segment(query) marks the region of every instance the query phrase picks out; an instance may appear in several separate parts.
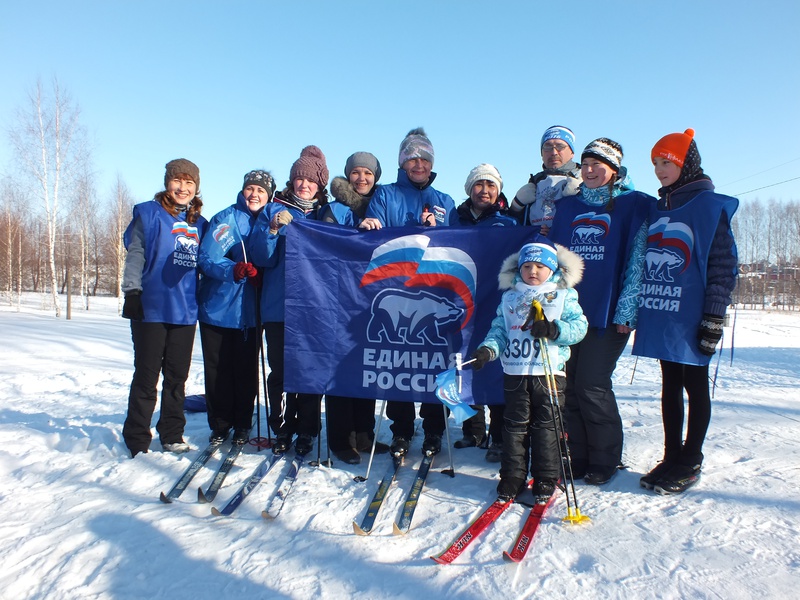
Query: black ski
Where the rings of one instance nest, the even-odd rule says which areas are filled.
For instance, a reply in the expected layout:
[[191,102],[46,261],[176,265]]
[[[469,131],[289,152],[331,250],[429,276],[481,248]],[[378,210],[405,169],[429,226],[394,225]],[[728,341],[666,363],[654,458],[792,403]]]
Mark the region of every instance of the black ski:
[[221,445],[221,441],[217,442],[211,442],[195,460],[190,465],[167,494],[161,492],[160,497],[161,501],[165,503],[170,503],[179,497],[188,486],[192,479],[197,473],[208,461]]
[[288,472],[284,478],[276,492],[268,501],[266,507],[262,512],[263,518],[276,518],[280,513],[284,505],[286,498],[290,492],[297,478],[300,469],[304,461],[305,455],[296,454]]
[[217,471],[207,491],[204,493],[201,486],[198,489],[198,501],[202,503],[208,503],[213,501],[222,485],[226,477],[232,468],[235,461],[243,449],[243,444],[233,444],[229,450],[227,455]]
[[279,454],[275,454],[271,457],[264,458],[250,477],[229,500],[222,509],[212,508],[212,513],[216,516],[229,516],[244,500],[253,490],[273,467],[284,457],[283,453]]

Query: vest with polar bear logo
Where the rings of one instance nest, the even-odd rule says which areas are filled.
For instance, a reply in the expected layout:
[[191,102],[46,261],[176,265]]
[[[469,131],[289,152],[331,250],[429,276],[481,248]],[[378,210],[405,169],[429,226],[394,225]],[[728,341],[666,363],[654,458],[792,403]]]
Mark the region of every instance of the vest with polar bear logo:
[[198,312],[196,297],[197,279],[197,257],[200,240],[205,231],[207,220],[201,216],[194,225],[190,225],[180,217],[173,217],[156,201],[134,205],[132,226],[136,218],[141,219],[145,236],[145,266],[142,275],[142,303],[146,322],[155,322],[182,325],[196,324]]
[[585,267],[582,280],[575,288],[579,294],[579,301],[590,327],[603,329],[611,325],[621,290],[627,261],[632,251],[635,236],[647,217],[649,209],[654,199],[644,193],[632,191],[617,195],[613,200],[613,208],[609,211],[607,206],[592,206],[583,201],[581,195],[563,197],[559,200],[555,217],[548,238],[566,247],[583,258]]
[[709,364],[710,357],[701,353],[697,346],[697,333],[704,309],[708,256],[723,209],[727,214],[729,223],[738,205],[737,199],[707,191],[701,193],[681,207],[670,210],[659,210],[655,204],[651,208],[641,294],[639,298],[639,314],[632,354],[684,364],[703,366]]

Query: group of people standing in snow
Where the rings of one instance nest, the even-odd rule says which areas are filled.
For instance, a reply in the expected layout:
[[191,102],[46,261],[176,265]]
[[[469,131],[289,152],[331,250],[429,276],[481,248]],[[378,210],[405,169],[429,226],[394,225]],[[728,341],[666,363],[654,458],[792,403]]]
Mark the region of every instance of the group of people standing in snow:
[[[464,424],[455,448],[484,447],[489,462],[500,462],[499,497],[513,498],[532,475],[537,497],[550,497],[560,475],[561,447],[549,399],[545,361],[550,365],[559,407],[563,407],[574,476],[594,486],[609,482],[622,464],[623,428],[612,384],[614,368],[635,329],[634,354],[659,359],[662,372],[663,460],[640,479],[642,486],[664,493],[680,493],[697,481],[703,458],[702,447],[710,417],[708,365],[722,334],[722,324],[736,281],[737,256],[730,222],[738,201],[718,194],[702,169],[693,130],[666,135],[655,144],[650,155],[661,186],[658,200],[635,190],[623,162],[622,145],[606,137],[590,141],[575,162],[575,136],[569,128],[556,125],[545,130],[539,145],[543,167],[508,202],[498,168],[484,162],[469,171],[465,184],[467,199],[457,207],[452,197],[434,188],[434,148],[422,128],[411,130],[400,143],[396,182],[380,186],[381,162],[370,152],[356,152],[347,159],[343,177],[334,177],[328,193],[329,172],[323,152],[308,145],[291,167],[286,187],[279,192],[269,171],[248,171],[235,203],[208,220],[201,216],[199,168],[185,158],[167,162],[163,190],[151,201],[136,205],[125,236],[124,317],[131,320],[135,366],[123,436],[132,456],[148,451],[151,440],[150,423],[157,401],[156,386],[163,371],[160,417],[156,426],[164,451],[185,452],[184,384],[188,376],[196,323],[199,319],[211,441],[244,444],[249,439],[258,387],[258,359],[264,331],[270,372],[267,382],[270,427],[275,434],[273,451],[308,453],[321,429],[321,396],[284,391],[284,323],[286,230],[295,219],[314,219],[350,228],[523,226],[531,230],[529,242],[505,261],[498,279],[504,294],[491,327],[472,355],[476,369],[499,357],[504,369],[504,402],[489,407],[488,431],[484,406]],[[344,462],[356,465],[364,452],[408,454],[416,416],[414,403],[387,400],[386,411],[393,436],[389,446],[375,440],[375,399],[325,396],[329,448]],[[421,403],[424,454],[440,453],[446,423],[441,404]],[[521,358],[507,350],[532,335],[540,352]],[[659,296],[666,289],[681,289],[681,302],[671,304]],[[688,396],[688,428],[684,439],[684,389]],[[533,321],[531,306],[541,308]]]

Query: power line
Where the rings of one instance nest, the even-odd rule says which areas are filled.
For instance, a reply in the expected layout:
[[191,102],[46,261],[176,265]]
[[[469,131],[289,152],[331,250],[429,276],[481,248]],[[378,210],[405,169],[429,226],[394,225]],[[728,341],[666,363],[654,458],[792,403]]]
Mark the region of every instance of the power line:
[[735,194],[737,197],[757,191],[772,187],[793,181],[800,179],[800,175],[799,177],[795,177],[787,180],[756,188],[748,191]]
[[792,159],[786,162],[769,168],[754,174],[746,176],[734,181],[728,182],[724,184],[718,185],[719,188],[728,186],[751,178],[785,166],[794,162],[800,160],[800,156],[799,158]]

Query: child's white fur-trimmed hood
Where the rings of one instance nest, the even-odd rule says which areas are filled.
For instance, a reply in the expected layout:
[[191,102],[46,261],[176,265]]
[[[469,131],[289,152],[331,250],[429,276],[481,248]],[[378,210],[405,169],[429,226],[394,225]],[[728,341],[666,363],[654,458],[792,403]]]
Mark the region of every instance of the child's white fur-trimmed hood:
[[[577,254],[558,244],[554,244],[557,252],[558,270],[551,276],[559,288],[573,288],[581,281],[584,269],[583,259]],[[511,289],[517,281],[521,280],[518,267],[519,251],[504,259],[498,278],[498,286],[501,291]]]

